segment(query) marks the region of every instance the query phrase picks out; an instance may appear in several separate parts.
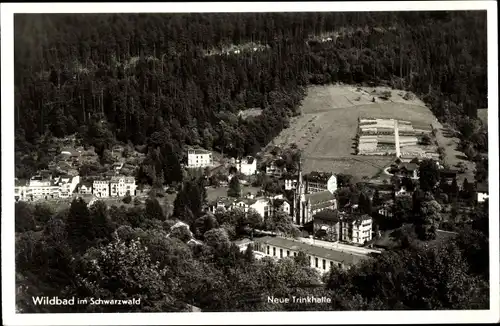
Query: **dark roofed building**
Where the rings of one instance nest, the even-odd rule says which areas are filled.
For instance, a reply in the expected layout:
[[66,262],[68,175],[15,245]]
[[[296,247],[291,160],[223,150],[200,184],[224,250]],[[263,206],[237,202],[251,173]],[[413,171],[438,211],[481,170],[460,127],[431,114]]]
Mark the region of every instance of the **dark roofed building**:
[[313,224],[314,236],[317,238],[328,241],[332,241],[332,242],[340,240],[340,220],[338,211],[330,209],[325,209],[314,215],[313,220]]
[[303,252],[308,258],[309,266],[318,270],[323,273],[328,271],[335,266],[346,269],[369,258],[368,256],[359,254],[354,254],[340,250],[327,248],[290,239],[278,237],[268,237],[270,236],[255,239],[255,246],[254,250],[259,251],[268,256],[279,258],[291,257],[296,256],[299,252]]

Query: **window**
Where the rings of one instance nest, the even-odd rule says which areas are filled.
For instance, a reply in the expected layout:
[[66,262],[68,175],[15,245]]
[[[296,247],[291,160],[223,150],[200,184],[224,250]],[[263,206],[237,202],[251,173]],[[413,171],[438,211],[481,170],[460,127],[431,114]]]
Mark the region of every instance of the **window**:
[[309,261],[309,265],[311,265],[311,256],[308,256]]
[[315,258],[315,267],[318,268],[318,258]]
[[334,268],[333,267],[333,263],[334,262],[330,261],[330,269]]
[[283,249],[280,249],[280,258],[283,258]]
[[327,269],[326,268],[326,261],[327,260],[323,259],[323,270]]
[[342,268],[342,264],[340,263],[338,263],[338,267],[341,268]]
[[294,256],[297,256],[297,254],[298,253],[294,252]]
[[270,252],[270,248],[271,247],[267,246],[267,253],[269,256]]
[[276,249],[277,248],[273,247],[273,256],[276,256]]
[[287,256],[290,256],[290,252],[291,251],[287,250]]

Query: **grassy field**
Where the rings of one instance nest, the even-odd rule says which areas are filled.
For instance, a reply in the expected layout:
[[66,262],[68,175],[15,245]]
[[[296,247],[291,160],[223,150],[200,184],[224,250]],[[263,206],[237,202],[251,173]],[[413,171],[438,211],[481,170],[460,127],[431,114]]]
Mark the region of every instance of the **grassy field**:
[[455,137],[450,137],[445,128],[440,124],[436,122],[435,127],[437,129],[436,138],[439,146],[444,148],[444,163],[448,165],[452,168],[456,167],[458,163],[463,163],[466,167],[466,172],[462,174],[458,174],[457,178],[457,182],[461,185],[466,177],[469,182],[474,180],[475,163],[466,159],[465,154],[457,150],[460,140]]
[[[412,95],[408,100],[403,99],[407,92],[380,87],[375,88],[338,85],[330,86],[316,86],[308,88],[308,95],[303,101],[301,109],[302,115],[292,119],[290,126],[274,139],[272,145],[284,147],[294,143],[303,151],[305,172],[318,171],[353,174],[370,177],[378,173],[381,169],[389,164],[395,158],[387,156],[359,156],[355,155],[354,143],[357,131],[359,117],[370,117],[393,118],[425,124],[436,123],[436,119],[430,110],[419,100]],[[384,100],[379,97],[381,93],[390,91],[391,95],[388,100]],[[371,102],[374,97],[376,102]]]

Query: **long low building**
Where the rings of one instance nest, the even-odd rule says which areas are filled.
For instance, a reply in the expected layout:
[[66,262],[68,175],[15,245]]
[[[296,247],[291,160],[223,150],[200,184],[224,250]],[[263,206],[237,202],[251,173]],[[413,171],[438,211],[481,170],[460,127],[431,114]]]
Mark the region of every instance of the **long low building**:
[[342,251],[306,243],[299,241],[286,238],[265,236],[267,237],[258,238],[254,240],[254,250],[270,257],[281,258],[297,256],[299,252],[303,252],[309,261],[310,267],[314,268],[324,274],[334,267],[347,269],[369,258],[369,256],[360,254],[355,254],[351,252]]

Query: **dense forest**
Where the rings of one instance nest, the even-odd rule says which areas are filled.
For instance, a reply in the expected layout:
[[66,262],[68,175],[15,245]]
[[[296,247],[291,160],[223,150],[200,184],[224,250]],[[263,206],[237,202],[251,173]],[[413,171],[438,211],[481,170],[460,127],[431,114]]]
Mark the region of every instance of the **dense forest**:
[[[154,195],[142,204],[137,197],[129,207],[108,206],[99,200],[89,207],[82,199],[75,199],[67,209],[55,210],[46,203],[16,203],[16,305],[20,312],[183,311],[191,304],[207,311],[439,309],[487,309],[489,305],[488,203],[476,205],[465,213],[469,223],[461,227],[456,238],[438,245],[422,239],[434,211],[432,195],[412,198],[395,215],[398,223],[417,217],[415,230],[395,236],[399,246],[346,271],[334,270],[323,278],[306,265],[304,255],[275,261],[269,258],[255,260],[251,248],[242,253],[232,242],[259,227],[288,235],[296,232],[283,214],[263,221],[254,214],[245,215],[235,211],[206,214],[202,209],[207,197],[202,179],[183,180],[180,164],[186,145],[200,146],[234,156],[255,153],[270,142],[298,113],[308,85],[336,83],[385,84],[417,93],[440,119],[456,126],[470,143],[463,144],[484,153],[488,139],[473,133],[477,109],[487,107],[486,12],[263,13],[201,14],[20,14],[15,16],[15,88],[16,176],[30,176],[36,169],[45,168],[50,139],[76,134],[84,145],[92,145],[101,156],[117,142],[134,146],[148,155],[136,175],[141,182],[173,184],[185,181],[176,198],[172,215],[166,215]],[[32,296],[41,295],[62,297],[141,298],[141,306],[33,306]],[[282,297],[314,295],[332,298],[330,305],[266,305],[267,295]],[[262,108],[260,116],[243,118],[237,113],[248,108]],[[459,195],[456,185],[439,191],[458,199],[475,196]],[[487,159],[479,165],[477,179],[487,179]],[[173,228],[179,219],[190,227]],[[352,196],[353,192],[339,192],[340,199]],[[360,202],[372,205],[356,192]],[[429,174],[427,179],[438,178],[438,174]],[[232,46],[239,51],[223,52]]]
[[[39,160],[45,156],[47,139],[77,133],[84,143],[95,146],[99,154],[117,141],[134,145],[147,145],[145,151],[159,150],[161,154],[152,165],[181,160],[184,145],[198,145],[234,156],[255,153],[286,127],[291,116],[296,115],[307,85],[341,82],[385,84],[415,92],[422,97],[439,119],[455,124],[466,118],[476,118],[476,109],[487,107],[487,66],[486,11],[464,12],[259,13],[179,14],[71,14],[15,15],[15,86],[16,172],[27,175],[46,164]],[[248,44],[266,45],[257,51],[247,47],[237,53],[219,54],[223,48]],[[248,108],[262,108],[263,115],[242,119],[237,113]],[[175,181],[178,169],[163,170],[163,182]]]

